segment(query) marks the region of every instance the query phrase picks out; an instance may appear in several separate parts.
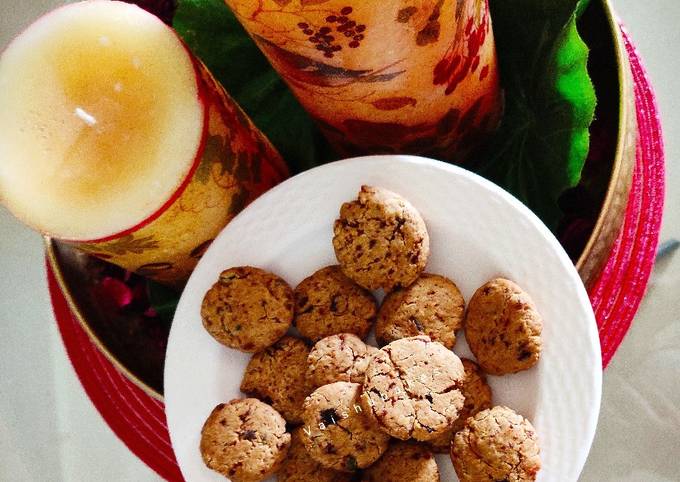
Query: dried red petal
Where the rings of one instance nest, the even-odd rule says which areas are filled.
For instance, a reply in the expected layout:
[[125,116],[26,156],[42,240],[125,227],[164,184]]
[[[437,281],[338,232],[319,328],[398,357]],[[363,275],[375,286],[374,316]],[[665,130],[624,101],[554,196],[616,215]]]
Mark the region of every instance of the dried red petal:
[[474,20],[472,16],[468,21],[468,22],[465,29],[465,35],[468,36],[469,36],[472,30]]
[[474,73],[477,69],[480,63],[480,56],[476,56],[473,61],[470,68],[471,72]]
[[129,305],[133,300],[133,293],[129,286],[126,285],[123,281],[110,277],[104,277],[100,283],[98,293],[102,296],[106,297],[108,301],[113,303],[117,308],[123,308]]
[[482,81],[488,76],[489,72],[489,65],[485,65],[481,70],[479,80]]

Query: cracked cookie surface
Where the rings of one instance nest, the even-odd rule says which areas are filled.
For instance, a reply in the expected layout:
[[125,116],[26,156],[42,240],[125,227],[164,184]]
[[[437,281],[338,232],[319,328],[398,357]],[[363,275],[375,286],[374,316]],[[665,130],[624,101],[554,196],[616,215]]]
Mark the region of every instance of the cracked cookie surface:
[[486,378],[480,370],[478,365],[471,360],[463,358],[462,361],[465,373],[464,379],[461,390],[464,396],[464,403],[457,420],[454,424],[452,432],[436,438],[430,441],[429,444],[436,453],[449,453],[451,448],[451,443],[456,432],[462,429],[467,419],[481,411],[491,407],[492,395],[491,389],[487,382]]
[[304,423],[302,437],[308,454],[324,467],[347,472],[352,472],[370,466],[387,450],[390,437],[379,428],[368,414],[364,412],[360,404],[362,396],[361,385],[349,382],[337,382],[319,387],[304,401],[303,416]]
[[307,366],[307,358],[311,350],[303,340],[289,336],[286,336],[273,345],[253,355],[246,369],[240,388],[242,392],[271,404],[289,423],[296,424],[301,422],[302,405],[305,398],[314,390],[306,376]]
[[234,482],[257,482],[265,479],[276,471],[286,456],[290,445],[290,434],[286,433],[285,420],[271,407],[256,399],[237,399],[225,404],[217,405],[207,419],[201,431],[200,451],[204,462],[209,468],[229,478]]
[[317,342],[308,356],[308,379],[315,388],[320,386],[338,381],[344,381],[358,383],[363,383],[366,369],[371,356],[376,353],[378,349],[365,343],[355,335],[344,333],[327,337]]
[[403,440],[411,438],[421,441],[427,441],[451,432],[454,423],[464,402],[464,397],[461,391],[464,375],[464,369],[459,357],[439,343],[431,341],[426,335],[397,340],[384,347],[371,358],[365,375],[364,388],[365,396],[360,400],[364,409],[371,413],[382,429],[394,437]]
[[376,324],[376,339],[381,346],[398,339],[420,335],[426,335],[450,349],[454,347],[456,340],[456,331],[462,327],[465,309],[465,302],[459,289],[452,281],[442,276],[433,274],[423,274],[410,286],[393,291],[386,296],[380,309]]
[[369,291],[357,285],[343,273],[339,266],[333,265],[319,270],[301,282],[295,289],[295,317],[294,324],[303,336],[315,342],[328,336],[340,333],[352,333],[363,339],[366,338],[371,329],[377,314],[377,304],[375,299]]
[[498,278],[486,283],[476,291],[469,303],[465,323],[466,339],[479,364],[485,372],[494,375],[502,375],[526,370],[534,366],[539,360],[542,347],[541,333],[543,324],[542,319],[529,295],[513,282],[506,279]]
[[407,286],[416,280],[425,268],[429,254],[429,237],[424,220],[414,206],[398,194],[379,187],[362,186],[357,199],[342,205],[339,218],[335,221],[333,244],[336,256],[345,274],[363,287],[372,290],[381,288],[388,292],[395,288]]
[[277,474],[277,482],[351,482],[355,479],[351,474],[330,469],[324,467],[309,456],[303,442],[303,428],[301,427],[294,430],[291,435],[291,445],[287,457],[282,464]]
[[468,419],[463,430],[457,433],[452,444],[451,457],[456,472],[461,482],[501,481],[516,482],[533,481],[541,467],[539,446],[535,430],[529,421],[509,408],[498,406],[480,412],[472,418]]
[[201,307],[201,315],[204,327],[212,337],[226,346],[247,352],[255,352],[270,346],[284,335],[291,325],[293,318],[293,291],[284,280],[275,275],[255,267],[245,266],[227,269],[221,273],[218,280],[205,295]]
[[387,452],[373,465],[365,471],[361,482],[402,482],[406,480],[410,482],[440,482],[440,476],[437,464],[433,454],[424,446],[419,444],[406,442],[399,442],[391,445]]

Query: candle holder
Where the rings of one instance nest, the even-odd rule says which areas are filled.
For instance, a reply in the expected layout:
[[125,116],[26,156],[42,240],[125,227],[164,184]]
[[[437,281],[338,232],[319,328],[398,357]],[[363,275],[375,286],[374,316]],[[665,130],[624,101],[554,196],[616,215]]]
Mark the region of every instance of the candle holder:
[[407,153],[454,161],[463,161],[475,146],[497,127],[500,118],[501,102],[496,52],[487,0],[389,1],[374,2],[343,0],[263,0],[256,2],[245,0],[225,0],[236,16],[336,149],[346,156],[385,153]]

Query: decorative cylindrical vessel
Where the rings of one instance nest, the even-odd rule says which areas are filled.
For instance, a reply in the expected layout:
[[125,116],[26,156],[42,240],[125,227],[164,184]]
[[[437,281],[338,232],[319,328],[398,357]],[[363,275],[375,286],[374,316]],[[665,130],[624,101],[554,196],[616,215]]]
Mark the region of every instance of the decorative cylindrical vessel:
[[287,168],[277,152],[169,27],[152,15],[135,6],[115,1],[89,1],[64,6],[41,18],[11,43],[0,59],[0,199],[18,217],[36,229],[125,268],[168,284],[182,284],[211,240],[252,199],[287,176]]
[[469,150],[497,126],[502,108],[495,46],[487,0],[385,0],[381,1],[327,0],[225,0],[240,21],[324,132],[338,150],[347,155],[374,153],[412,153],[450,160],[463,160]]

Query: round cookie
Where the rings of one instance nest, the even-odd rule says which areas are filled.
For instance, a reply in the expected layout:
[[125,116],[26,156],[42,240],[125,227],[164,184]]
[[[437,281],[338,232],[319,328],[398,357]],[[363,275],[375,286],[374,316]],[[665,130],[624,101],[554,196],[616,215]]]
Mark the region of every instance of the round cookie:
[[411,438],[421,441],[428,441],[437,437],[450,433],[464,401],[464,397],[460,389],[464,378],[464,370],[460,359],[452,352],[439,343],[431,341],[427,335],[396,340],[384,347],[371,358],[365,375],[364,388],[365,396],[360,400],[364,409],[373,415],[383,430],[396,438],[403,440]]
[[375,320],[377,312],[377,302],[371,293],[357,285],[343,274],[339,266],[335,265],[322,268],[301,282],[295,289],[295,310],[296,314],[294,324],[303,336],[315,342],[328,336],[340,333],[352,333],[363,339],[367,337]]
[[248,352],[256,352],[274,343],[286,333],[293,320],[293,291],[281,278],[258,268],[245,266],[227,269],[221,273],[218,280],[206,294],[202,302],[201,313],[204,327],[215,339],[226,346]]
[[434,456],[425,446],[407,442],[399,442],[391,445],[387,452],[373,465],[365,471],[361,482],[402,482],[406,479],[410,482],[440,482],[439,470]]
[[286,458],[277,473],[277,482],[352,482],[354,479],[353,475],[346,473],[325,468],[309,456],[303,442],[303,428],[299,427],[292,432],[292,439],[290,449]]
[[388,294],[385,298],[379,312],[376,324],[376,339],[381,346],[398,339],[421,335],[427,335],[433,340],[441,343],[451,350],[456,343],[456,331],[462,327],[465,309],[465,302],[459,289],[452,281],[440,275],[428,274],[423,274],[412,284],[406,288],[398,289]]
[[372,290],[381,288],[388,292],[395,288],[407,286],[414,282],[424,270],[429,254],[429,237],[424,220],[412,204],[396,193],[378,187],[362,186],[357,200],[343,204],[340,211],[340,217],[335,221],[333,244],[336,256],[345,274],[363,287]]
[[534,428],[528,420],[506,407],[498,406],[483,411],[466,421],[465,427],[455,435],[451,451],[451,458],[460,482],[497,481],[505,480],[511,482],[533,481],[541,467],[540,450]]
[[309,354],[307,374],[311,384],[316,387],[339,381],[344,381],[358,383],[364,383],[364,374],[371,356],[379,350],[375,347],[367,345],[355,335],[344,333],[327,337],[317,342]]
[[240,388],[242,392],[271,404],[289,423],[296,424],[301,422],[302,405],[305,399],[313,390],[306,376],[307,366],[307,360],[310,350],[304,341],[290,336],[286,336],[273,345],[253,355],[245,371]]
[[227,477],[234,482],[257,482],[265,479],[276,471],[286,456],[291,442],[290,434],[286,433],[285,420],[271,407],[256,399],[237,399],[225,404],[220,404],[215,407],[203,426],[201,433],[200,450],[203,460],[207,467]]
[[498,375],[514,373],[531,368],[539,361],[542,344],[541,338],[542,326],[542,319],[529,295],[516,284],[506,279],[498,278],[486,283],[476,291],[469,303],[465,323],[465,332],[468,343],[482,369],[489,374]]
[[304,401],[303,416],[303,441],[309,455],[322,465],[328,468],[349,472],[368,467],[373,463],[387,450],[390,437],[379,428],[371,417],[363,411],[359,402],[362,397],[361,385],[348,382],[337,382],[320,387]]
[[449,453],[451,448],[451,443],[456,432],[462,429],[467,419],[481,411],[491,407],[492,393],[484,375],[480,370],[478,365],[471,360],[463,358],[462,361],[465,373],[464,379],[461,390],[464,396],[464,403],[458,418],[454,424],[453,431],[448,434],[433,439],[429,443],[434,451],[440,453]]

